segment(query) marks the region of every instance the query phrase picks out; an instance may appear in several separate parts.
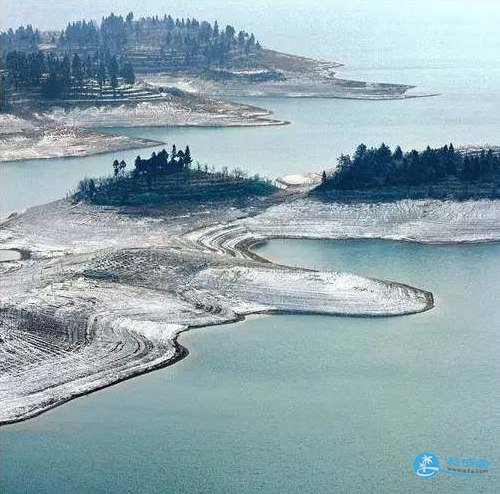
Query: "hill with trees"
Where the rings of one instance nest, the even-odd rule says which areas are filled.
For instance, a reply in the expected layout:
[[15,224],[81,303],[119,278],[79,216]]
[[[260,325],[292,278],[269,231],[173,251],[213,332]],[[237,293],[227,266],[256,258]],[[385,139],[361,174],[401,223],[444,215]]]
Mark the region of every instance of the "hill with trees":
[[[90,93],[94,99],[108,99],[108,91],[114,99],[120,91],[124,100],[128,98],[126,92],[120,90],[121,80],[133,80],[136,74],[142,74],[142,79],[150,83],[148,99],[151,95],[151,87],[161,88],[184,86],[187,82],[194,92],[225,97],[251,96],[255,94],[255,84],[259,85],[259,94],[263,96],[285,96],[334,97],[368,99],[399,99],[407,97],[406,92],[413,86],[348,80],[335,77],[335,69],[342,64],[332,61],[318,60],[262,48],[254,34],[215,22],[201,21],[195,18],[174,18],[170,15],[143,17],[136,19],[132,12],[124,16],[112,14],[102,18],[100,22],[81,20],[69,23],[62,31],[39,31],[30,25],[1,33],[1,48],[4,67],[8,53],[21,52],[28,58],[40,58],[39,51],[59,61],[62,70],[42,73],[41,78],[51,89],[31,97],[29,89],[37,86],[13,87],[11,69],[3,74],[2,95],[4,103],[11,99],[13,103],[57,94],[53,98],[72,99]],[[76,71],[70,84],[67,75],[67,66]],[[85,79],[81,84],[80,65]],[[35,78],[39,72],[35,62]],[[100,95],[103,87],[107,95]],[[11,59],[23,58],[16,54]],[[17,90],[24,92],[18,98]],[[20,60],[21,68],[27,64]],[[79,56],[73,65],[75,55]]]
[[125,18],[111,14],[102,20],[99,27],[92,22],[81,21],[70,23],[57,39],[57,49],[68,52],[99,51],[125,57],[140,71],[147,71],[152,64],[154,71],[165,69],[205,68],[215,65],[219,66],[243,62],[246,66],[250,59],[260,56],[260,45],[255,36],[244,31],[237,32],[232,25],[219,26],[218,22],[211,23],[194,19],[175,19],[169,15],[140,18],[135,20],[132,11]]
[[160,153],[153,152],[150,158],[146,159],[137,156],[130,170],[125,160],[113,162],[113,175],[102,178],[87,178],[81,181],[73,196],[74,200],[85,201],[98,205],[129,206],[158,206],[178,204],[209,202],[217,202],[223,200],[230,200],[242,203],[257,196],[268,196],[277,190],[269,181],[261,179],[258,175],[249,178],[240,170],[229,171],[225,169],[218,171],[209,171],[207,166],[202,167],[197,163],[194,167],[189,146],[179,151],[174,144],[169,154],[164,148]]
[[247,65],[253,60],[260,59],[261,47],[254,35],[240,29],[238,33],[232,25],[219,26],[218,22],[211,23],[194,19],[175,19],[170,15],[136,18],[131,11],[125,18],[113,14],[103,17],[100,24],[83,20],[70,23],[60,32],[41,32],[30,25],[20,27],[14,31],[10,29],[6,32],[2,32],[0,39],[4,58],[10,51],[35,52],[39,49],[58,55],[67,55],[71,58],[73,54],[77,54],[85,61],[89,55],[95,59],[97,52],[101,58],[117,57],[120,64],[131,63],[137,71],[145,71],[203,69],[213,66]]
[[353,156],[341,155],[338,159],[338,166],[331,175],[323,171],[321,184],[313,190],[314,195],[329,193],[334,196],[379,195],[402,197],[437,197],[442,198],[451,196],[456,198],[481,197],[500,197],[500,155],[498,149],[455,150],[453,144],[434,149],[428,146],[424,151],[411,150],[405,153],[399,146],[393,151],[383,143],[377,148],[369,148],[362,143],[358,146]]
[[[120,84],[134,84],[137,72],[187,72],[212,74],[214,70],[226,67],[251,67],[262,58],[262,49],[255,36],[244,31],[237,32],[233,26],[219,27],[217,21],[211,23],[194,19],[174,19],[169,15],[140,18],[136,20],[132,12],[124,18],[113,14],[103,18],[100,24],[84,20],[70,23],[60,32],[48,31],[43,33],[29,25],[1,33],[0,37],[3,67],[2,80],[2,109],[8,109],[12,94],[19,92],[29,95],[34,88],[40,98],[57,99],[86,97],[98,98],[103,96],[103,88],[110,91],[115,98]],[[273,78],[275,74],[271,72],[267,77]]]

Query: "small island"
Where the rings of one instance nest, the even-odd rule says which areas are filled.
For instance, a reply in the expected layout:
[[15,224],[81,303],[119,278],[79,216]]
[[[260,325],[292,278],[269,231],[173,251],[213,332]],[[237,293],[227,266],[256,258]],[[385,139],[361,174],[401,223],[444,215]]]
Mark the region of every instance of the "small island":
[[377,148],[368,148],[363,143],[358,146],[352,158],[348,155],[341,155],[338,159],[338,166],[330,173],[323,171],[321,175],[321,183],[310,193],[319,198],[341,199],[376,200],[392,200],[406,198],[416,199],[420,198],[453,199],[459,200],[488,198],[492,199],[500,197],[500,148],[496,146],[480,148],[463,148],[456,150],[452,144],[433,149],[429,146],[423,151],[412,150],[405,153],[398,145],[393,152],[383,143]]
[[194,167],[189,146],[179,151],[174,144],[169,154],[165,149],[157,153],[153,152],[150,158],[146,159],[136,156],[133,170],[127,171],[127,163],[123,160],[113,162],[113,176],[98,179],[88,178],[81,181],[73,197],[75,201],[83,200],[96,205],[131,206],[157,206],[179,204],[195,204],[201,202],[217,202],[233,200],[244,203],[257,196],[265,196],[278,191],[271,181],[262,179],[258,175],[248,178],[245,173],[237,169],[230,172],[226,167],[220,171],[209,171],[206,164],[203,168],[198,162]]

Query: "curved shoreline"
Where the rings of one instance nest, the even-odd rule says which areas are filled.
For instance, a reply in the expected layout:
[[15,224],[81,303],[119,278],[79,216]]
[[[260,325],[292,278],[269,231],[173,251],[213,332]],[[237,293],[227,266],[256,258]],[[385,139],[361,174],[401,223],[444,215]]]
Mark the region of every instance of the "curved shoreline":
[[[24,214],[13,216],[1,226],[0,247],[7,249],[30,250],[30,259],[1,264],[3,296],[0,305],[0,362],[3,396],[1,424],[27,419],[69,400],[143,373],[173,364],[188,353],[178,341],[179,334],[191,329],[239,321],[252,314],[322,314],[338,316],[379,317],[413,314],[428,310],[435,304],[431,293],[408,285],[331,271],[319,271],[289,267],[264,258],[253,251],[255,244],[274,238],[346,239],[403,237],[407,241],[432,243],[436,232],[450,243],[499,240],[500,201],[453,203],[434,201],[404,201],[390,205],[366,206],[326,205],[303,199],[297,191],[281,191],[275,198],[254,202],[245,210],[228,203],[202,212],[199,207],[168,214],[129,214],[116,208],[94,207],[61,201],[27,210]],[[15,352],[28,350],[33,361],[10,361],[9,344]],[[45,349],[58,349],[56,361]],[[22,382],[15,375],[23,372]],[[58,366],[52,370],[52,359]]]
[[[52,403],[46,404],[18,417],[0,421],[0,427],[31,419],[71,401],[92,393],[103,390],[114,385],[131,379],[138,376],[171,366],[189,356],[189,349],[178,342],[181,335],[186,332],[213,326],[221,326],[243,321],[249,316],[260,315],[309,315],[343,317],[395,317],[415,314],[429,310],[435,306],[432,292],[423,291],[427,300],[426,306],[420,310],[404,312],[397,314],[354,315],[350,313],[332,313],[327,311],[295,310],[274,310],[270,309],[259,311],[252,311],[245,314],[237,314],[234,318],[214,323],[190,326],[178,331],[171,340],[174,351],[174,355],[161,362],[156,363],[142,370],[135,370],[113,381],[105,382],[85,391],[76,392]],[[266,242],[270,239],[257,241],[242,248],[242,253],[269,264],[288,268],[288,266],[275,263],[269,260],[251,252],[252,245],[262,242]],[[386,283],[414,290],[413,286],[391,281]],[[313,272],[305,268],[300,268]]]
[[289,124],[290,122],[275,118],[272,111],[251,105],[228,101],[218,101],[202,97],[187,96],[181,103],[168,101],[131,101],[120,104],[113,103],[97,105],[85,101],[78,102],[68,108],[55,105],[32,116],[33,110],[27,115],[20,111],[15,114],[0,114],[0,167],[2,163],[61,158],[78,158],[133,149],[151,148],[163,145],[163,141],[98,130],[122,126],[133,127],[179,128],[183,127],[226,128],[263,127]]

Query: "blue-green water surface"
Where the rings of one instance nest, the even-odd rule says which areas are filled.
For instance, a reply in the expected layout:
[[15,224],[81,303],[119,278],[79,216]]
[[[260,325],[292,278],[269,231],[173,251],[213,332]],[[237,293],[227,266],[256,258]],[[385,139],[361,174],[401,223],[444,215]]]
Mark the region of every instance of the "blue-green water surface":
[[[500,412],[499,397],[500,244],[444,246],[375,241],[273,241],[258,248],[259,254],[286,264],[342,270],[404,282],[433,291],[437,307],[426,313],[404,317],[372,319],[289,315],[251,317],[241,323],[201,329],[183,334],[180,340],[191,351],[187,358],[171,367],[133,379],[70,402],[29,421],[0,429],[0,492],[9,494],[238,493],[495,493],[500,492]],[[273,110],[278,118],[290,121],[292,125],[261,128],[173,128],[107,129],[190,147],[195,158],[211,166],[235,166],[271,177],[327,168],[360,143],[420,148],[445,144],[497,144],[500,125],[499,4],[491,1],[425,0],[403,2],[360,0],[255,0],[251,2],[183,0],[170,4],[153,0],[100,0],[58,1],[56,7],[40,0],[3,0],[2,29],[28,23],[43,29],[61,28],[81,17],[97,19],[113,10],[116,14],[194,16],[253,31],[265,46],[288,52],[344,62],[340,77],[418,85],[416,91],[441,94],[437,97],[396,101],[245,98],[241,101]],[[85,176],[107,175],[115,157],[131,163],[137,154],[150,154],[152,148],[77,158],[0,163],[0,215],[61,198]],[[411,467],[415,457],[424,451],[436,456],[443,468],[448,457],[489,461],[489,475],[483,478],[456,477],[441,472],[429,479],[418,478]]]
[[[240,323],[185,332],[179,341],[191,351],[188,357],[174,366],[139,377],[73,401],[29,421],[2,428],[1,445],[2,492],[15,493],[318,493],[382,493],[448,492],[491,493],[500,491],[498,470],[500,461],[498,386],[500,338],[498,333],[500,277],[500,245],[429,246],[385,241],[272,241],[257,250],[262,255],[287,264],[343,270],[405,282],[434,291],[437,307],[423,314],[391,318],[357,318],[289,315],[252,317]],[[443,468],[448,457],[489,461],[489,475],[483,478],[458,477],[441,473],[430,479],[417,478],[411,466],[415,457],[426,451],[436,456]]]

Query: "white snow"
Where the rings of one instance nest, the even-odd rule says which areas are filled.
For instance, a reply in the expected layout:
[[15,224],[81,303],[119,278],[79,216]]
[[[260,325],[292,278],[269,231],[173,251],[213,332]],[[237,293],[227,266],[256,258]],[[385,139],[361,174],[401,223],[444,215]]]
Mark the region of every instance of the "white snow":
[[29,121],[11,114],[5,113],[0,113],[0,136],[4,134],[12,134],[35,129],[35,125]]
[[[381,204],[356,204],[324,203],[305,198],[273,206],[254,216],[255,209],[244,210],[222,205],[216,210],[199,208],[155,217],[122,214],[116,209],[75,205],[62,201],[31,209],[4,222],[0,227],[0,249],[27,249],[32,255],[31,259],[0,263],[0,423],[27,418],[65,400],[171,362],[180,356],[176,340],[177,334],[187,328],[233,321],[246,314],[269,311],[356,315],[396,315],[428,310],[433,302],[431,293],[405,285],[336,272],[321,272],[286,267],[260,261],[246,248],[253,242],[271,237],[338,238],[389,238],[433,242],[486,241],[500,239],[500,201],[403,201]],[[227,218],[228,223],[220,224],[221,217]]]
[[319,183],[320,179],[320,174],[309,173],[302,175],[298,174],[294,174],[283,176],[276,180],[284,185],[292,186],[303,185],[311,185],[317,183]]
[[500,200],[456,201],[422,200],[404,200],[386,203],[361,203],[355,204],[329,203],[306,199],[302,199],[291,203],[286,203],[269,209],[257,219],[251,218],[245,222],[247,228],[260,235],[269,236],[322,238],[381,238],[401,240],[410,240],[427,243],[468,242],[493,241],[500,239]]

